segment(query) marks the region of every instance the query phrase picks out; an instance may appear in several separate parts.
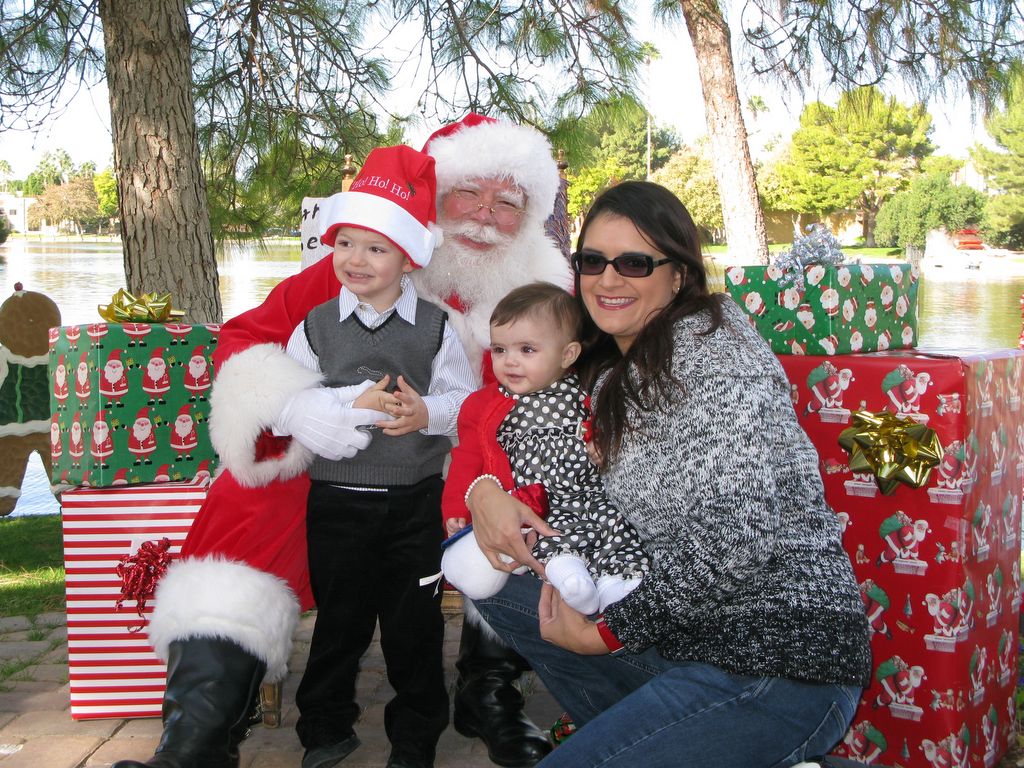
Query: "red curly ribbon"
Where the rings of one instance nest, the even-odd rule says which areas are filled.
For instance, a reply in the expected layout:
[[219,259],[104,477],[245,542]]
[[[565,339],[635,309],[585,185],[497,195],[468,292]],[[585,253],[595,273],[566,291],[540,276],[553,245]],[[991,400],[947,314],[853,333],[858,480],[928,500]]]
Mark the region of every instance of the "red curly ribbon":
[[[122,581],[121,594],[116,603],[116,610],[121,610],[125,600],[135,600],[139,617],[145,619],[144,613],[147,602],[155,593],[156,584],[166,571],[172,559],[169,553],[170,541],[166,537],[156,541],[143,542],[135,554],[123,556],[116,568],[116,572]],[[140,632],[145,625],[144,621],[136,626],[129,627],[130,632]]]

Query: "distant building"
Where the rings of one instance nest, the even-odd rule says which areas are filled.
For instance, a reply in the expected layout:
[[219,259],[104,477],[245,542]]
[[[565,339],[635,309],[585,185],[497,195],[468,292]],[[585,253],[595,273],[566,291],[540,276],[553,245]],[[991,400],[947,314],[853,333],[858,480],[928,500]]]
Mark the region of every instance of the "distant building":
[[7,218],[13,231],[25,233],[29,231],[28,224],[27,211],[36,201],[35,197],[20,196],[14,193],[0,192],[0,209]]

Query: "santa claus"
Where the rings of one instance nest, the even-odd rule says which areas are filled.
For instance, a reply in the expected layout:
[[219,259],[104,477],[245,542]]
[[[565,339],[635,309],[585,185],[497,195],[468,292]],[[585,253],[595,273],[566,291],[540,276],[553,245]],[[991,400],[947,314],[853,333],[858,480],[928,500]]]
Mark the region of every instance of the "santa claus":
[[108,400],[106,407],[123,407],[121,400],[127,393],[129,386],[125,366],[121,359],[121,349],[116,349],[111,351],[103,370],[100,380],[99,390],[101,395]]
[[187,364],[183,380],[184,387],[190,392],[190,402],[202,401],[206,400],[205,392],[211,388],[211,381],[204,346],[196,346]]
[[101,411],[96,414],[92,428],[91,437],[90,454],[103,469],[107,467],[106,459],[110,457],[114,451],[113,441],[110,428],[106,418],[106,411]]
[[142,389],[149,396],[147,404],[151,406],[157,403],[162,404],[166,402],[164,396],[170,389],[170,379],[167,364],[163,357],[164,347],[157,347],[151,354],[142,378]]
[[62,446],[60,428],[58,420],[58,415],[54,414],[51,419],[49,430],[50,434],[50,448],[51,462],[56,463],[62,455]]
[[69,431],[69,441],[68,450],[73,468],[79,468],[85,451],[84,442],[83,429],[81,423],[81,413],[75,412]]
[[135,458],[134,464],[139,465],[144,463],[148,465],[152,463],[151,455],[156,451],[156,441],[152,422],[149,416],[149,407],[144,407],[139,410],[128,439],[128,450]]
[[53,397],[57,404],[57,409],[61,410],[66,408],[66,402],[69,394],[69,390],[67,376],[67,370],[65,362],[65,355],[61,354],[58,358],[56,366],[54,367],[53,382]]
[[172,426],[169,442],[171,448],[178,453],[174,461],[192,460],[192,453],[198,445],[198,438],[195,426],[195,421],[191,413],[191,408],[190,404],[184,404],[180,408],[177,416]]
[[[262,680],[275,681],[283,677],[300,608],[312,608],[306,565],[304,503],[310,482],[304,472],[311,455],[302,434],[274,438],[267,431],[288,403],[307,396],[318,384],[318,377],[285,356],[282,346],[310,309],[338,295],[340,288],[331,259],[324,259],[277,286],[262,305],[224,324],[214,357],[218,377],[211,393],[211,437],[222,467],[183,547],[181,558],[161,581],[149,633],[158,654],[171,660],[166,693],[176,715],[167,719],[156,762],[181,768],[234,761],[244,722]],[[432,136],[424,150],[435,157],[439,200],[438,221],[446,235],[428,269],[416,271],[418,295],[443,304],[469,355],[487,373],[483,360],[489,340],[489,316],[496,302],[512,288],[539,279],[570,287],[568,261],[542,229],[558,193],[559,179],[549,143],[534,129],[472,115]],[[483,737],[492,760],[506,766],[531,766],[551,749],[544,734],[522,714],[523,698],[514,684],[526,663],[466,622],[460,653],[454,724],[460,732]],[[342,407],[318,415],[339,447],[365,445],[365,438]],[[494,216],[493,201],[506,199],[522,212],[504,224]],[[142,763],[123,760],[116,768],[138,768]]]
[[85,408],[88,404],[92,394],[88,358],[88,353],[84,351],[81,355],[75,371],[75,395],[79,402],[81,408]]

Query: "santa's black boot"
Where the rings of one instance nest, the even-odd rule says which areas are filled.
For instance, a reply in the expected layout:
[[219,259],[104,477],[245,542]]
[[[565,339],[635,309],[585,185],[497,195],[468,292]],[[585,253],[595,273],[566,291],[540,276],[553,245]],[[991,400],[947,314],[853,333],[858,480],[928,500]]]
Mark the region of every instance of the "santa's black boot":
[[144,763],[133,761],[119,761],[111,768],[237,768],[239,761],[238,744],[241,726],[248,721],[249,709],[266,671],[266,665],[231,641],[212,638],[196,638],[170,643],[167,683],[163,706],[163,734],[154,756]]
[[457,667],[459,673],[454,698],[454,726],[457,732],[467,737],[478,737],[486,744],[490,761],[507,768],[527,768],[536,764],[552,749],[545,735],[523,712],[525,701],[514,683],[529,666],[523,658],[477,626],[464,621]]

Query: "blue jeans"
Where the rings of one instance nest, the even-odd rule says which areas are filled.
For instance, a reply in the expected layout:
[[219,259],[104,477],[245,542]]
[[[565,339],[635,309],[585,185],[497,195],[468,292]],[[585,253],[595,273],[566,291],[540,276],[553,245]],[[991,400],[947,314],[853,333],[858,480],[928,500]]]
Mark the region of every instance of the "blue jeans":
[[543,760],[537,767],[640,768],[784,768],[828,752],[844,735],[853,717],[861,691],[857,686],[805,683],[782,678],[735,675],[704,663],[667,661],[652,648],[640,654],[585,656],[562,649],[539,638],[537,607],[541,581],[529,574],[511,577],[499,594],[475,603],[491,627],[529,661],[550,692],[575,720],[579,730]]

